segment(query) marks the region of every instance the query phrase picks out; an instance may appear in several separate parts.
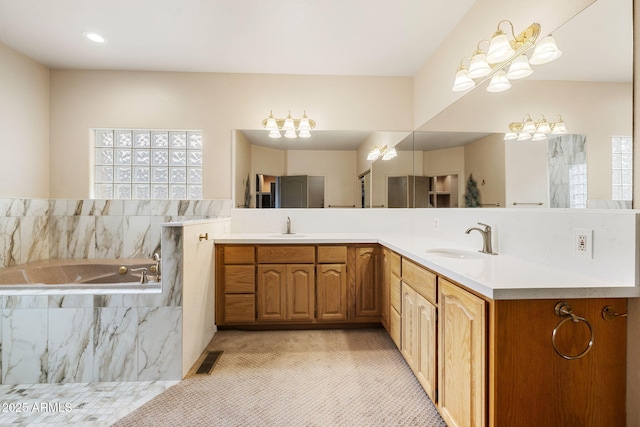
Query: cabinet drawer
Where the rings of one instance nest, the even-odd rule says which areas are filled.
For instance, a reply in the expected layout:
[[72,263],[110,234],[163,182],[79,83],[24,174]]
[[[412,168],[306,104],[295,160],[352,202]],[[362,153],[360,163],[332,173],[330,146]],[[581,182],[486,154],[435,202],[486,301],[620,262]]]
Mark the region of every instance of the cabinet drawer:
[[224,268],[224,289],[225,293],[255,293],[255,269],[254,265],[226,265]]
[[346,246],[318,246],[317,251],[317,262],[321,264],[346,263],[347,257],[347,250]]
[[258,263],[309,263],[311,264],[315,262],[315,246],[286,246],[278,245],[276,246],[258,246],[257,250],[258,258]]
[[395,309],[399,313],[401,313],[401,281],[399,276],[392,272],[390,279],[390,303],[391,307]]
[[253,323],[255,320],[255,294],[229,294],[225,295],[224,316],[224,321],[227,323]]
[[413,288],[417,292],[420,294],[430,302],[435,305],[436,303],[436,275],[424,268],[419,266],[408,260],[402,258],[402,280]]
[[250,264],[255,262],[254,250],[254,246],[250,245],[245,246],[224,246],[224,264]]
[[401,259],[400,255],[394,252],[390,252],[390,271],[395,274],[399,277],[401,277]]

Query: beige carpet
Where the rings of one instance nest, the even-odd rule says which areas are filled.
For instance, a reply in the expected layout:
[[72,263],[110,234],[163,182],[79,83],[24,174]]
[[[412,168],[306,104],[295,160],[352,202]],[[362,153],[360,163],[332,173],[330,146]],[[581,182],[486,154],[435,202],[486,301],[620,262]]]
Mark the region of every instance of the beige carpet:
[[437,411],[421,387],[384,329],[360,329],[355,330],[287,331],[219,331],[209,345],[209,350],[224,351],[211,375],[190,376],[117,422],[115,426],[407,426],[445,426]]

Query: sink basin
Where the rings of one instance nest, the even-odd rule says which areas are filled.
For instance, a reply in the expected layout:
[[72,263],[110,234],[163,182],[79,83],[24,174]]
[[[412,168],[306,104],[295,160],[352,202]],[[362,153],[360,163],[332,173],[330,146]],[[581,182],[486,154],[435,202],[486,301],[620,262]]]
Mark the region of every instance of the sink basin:
[[484,256],[477,252],[470,251],[466,250],[449,248],[439,248],[435,249],[430,249],[426,250],[427,253],[439,256],[458,259],[480,259]]
[[290,233],[292,234],[283,233],[281,234],[276,234],[268,236],[268,237],[273,238],[299,238],[306,237],[306,236],[302,234]]

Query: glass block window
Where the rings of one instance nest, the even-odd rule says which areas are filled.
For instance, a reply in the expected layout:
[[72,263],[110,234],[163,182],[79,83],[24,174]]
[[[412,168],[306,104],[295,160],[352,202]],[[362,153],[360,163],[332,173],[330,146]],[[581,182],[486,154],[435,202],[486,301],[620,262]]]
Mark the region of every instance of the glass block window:
[[612,200],[632,201],[633,173],[633,141],[632,137],[626,137],[616,136],[612,138]]
[[577,164],[575,165],[570,165],[569,172],[569,184],[570,208],[587,208],[587,164]]
[[169,131],[147,130],[98,129],[95,132],[95,156],[94,197],[100,199],[202,199],[202,131]]

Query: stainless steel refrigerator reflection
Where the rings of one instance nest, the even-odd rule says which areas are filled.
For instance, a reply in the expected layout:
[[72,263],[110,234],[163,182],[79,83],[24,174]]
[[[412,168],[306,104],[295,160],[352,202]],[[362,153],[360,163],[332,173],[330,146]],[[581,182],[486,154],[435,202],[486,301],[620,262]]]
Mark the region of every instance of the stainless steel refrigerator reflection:
[[421,176],[401,176],[391,177],[387,177],[387,203],[389,208],[423,208],[428,207],[428,178]]
[[276,208],[324,208],[324,177],[320,176],[296,175],[294,176],[281,176],[276,178],[275,193]]

